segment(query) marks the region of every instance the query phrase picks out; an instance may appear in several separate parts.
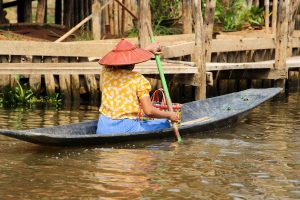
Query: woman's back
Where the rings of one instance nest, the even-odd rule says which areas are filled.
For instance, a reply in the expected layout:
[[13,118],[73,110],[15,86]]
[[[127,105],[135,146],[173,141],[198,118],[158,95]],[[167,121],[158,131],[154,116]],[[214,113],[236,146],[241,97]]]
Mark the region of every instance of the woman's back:
[[151,87],[150,83],[145,77],[138,73],[130,70],[124,69],[116,69],[112,67],[104,67],[101,73],[101,80],[102,100],[100,110],[101,113],[108,117],[112,119],[122,119],[126,118],[131,119],[136,119],[138,114],[139,108],[139,99],[150,93]]

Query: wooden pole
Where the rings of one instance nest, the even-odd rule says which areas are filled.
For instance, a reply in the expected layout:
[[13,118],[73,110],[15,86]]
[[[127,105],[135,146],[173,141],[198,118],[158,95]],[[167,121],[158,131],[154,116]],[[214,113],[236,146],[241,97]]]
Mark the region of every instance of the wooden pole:
[[[45,79],[46,90],[47,96],[51,96],[55,94],[55,79],[53,74],[46,74],[44,75]],[[52,63],[52,57],[46,56],[43,57],[43,62],[46,63]]]
[[62,0],[56,0],[55,3],[55,24],[61,24],[62,22]]
[[195,99],[198,100],[205,99],[206,97],[206,69],[205,62],[206,64],[205,56],[204,35],[204,30],[202,13],[201,8],[201,0],[194,0],[195,17],[194,22],[195,20],[195,43],[196,41],[195,48],[195,63],[198,68],[198,72],[199,78],[198,82],[200,87],[196,87],[195,95]]
[[138,3],[138,16],[139,20],[138,25],[139,32],[138,37],[140,47],[143,48],[147,47],[150,43],[148,36],[147,38],[148,32],[147,27],[147,23],[151,24],[151,17],[150,8],[150,4],[149,0],[139,0]]
[[207,62],[211,62],[211,58],[212,40],[213,34],[214,20],[214,16],[216,4],[216,0],[206,0],[206,4],[205,17],[204,22],[205,20],[205,26],[204,24],[205,30],[205,38],[206,56],[206,60]]
[[192,33],[192,22],[193,24],[192,15],[192,0],[183,0],[182,3],[182,12],[183,34],[188,34]]
[[118,5],[115,1],[113,4],[113,18],[114,24],[113,22],[114,28],[114,32],[117,37],[119,34],[119,22],[118,24],[119,20]]
[[[59,75],[59,79],[60,93],[62,93],[65,101],[68,105],[71,101],[72,96],[71,91],[71,82],[70,75]],[[58,57],[58,62],[63,63],[68,63],[69,61],[68,57]]]
[[20,1],[21,0],[17,1],[18,5],[17,4],[18,21],[19,23],[24,22],[26,22],[31,23],[32,21],[32,0],[24,0]]
[[[11,76],[9,75],[0,75],[0,90],[2,93],[5,86],[9,86],[11,82],[10,80]],[[9,62],[8,57],[7,55],[0,55],[0,63],[7,63]]]
[[114,22],[113,17],[114,19],[113,14],[113,4],[109,5],[108,11],[109,13],[109,19],[110,33],[111,35],[115,35],[114,28]]
[[287,57],[291,57],[292,56],[293,46],[292,48],[293,33],[295,29],[295,25],[297,13],[300,2],[299,0],[289,0],[291,1],[290,4],[288,16],[288,42],[287,53]]
[[272,33],[275,34],[276,34],[277,17],[278,11],[278,0],[273,0],[272,13]]
[[269,22],[270,24],[269,19],[269,7],[270,5],[269,0],[265,0],[264,3],[265,1],[265,27],[266,33],[269,33]]
[[[287,72],[286,64],[287,52],[287,46],[288,40],[287,42],[288,32],[288,12],[289,0],[279,0],[278,15],[278,19],[276,35],[276,39],[275,60],[275,70],[285,71]],[[275,81],[275,86],[284,88],[285,86],[285,79],[280,79]]]
[[[29,79],[29,83],[30,87],[35,94],[38,94],[40,92],[41,88],[41,75],[39,74],[35,74],[37,75],[30,75]],[[42,56],[33,56],[32,61],[32,63],[41,63],[42,61]]]
[[100,40],[101,38],[101,6],[100,1],[96,0],[95,0],[92,6],[92,24],[93,36],[94,40]]
[[[132,19],[132,15],[130,13],[126,12],[124,14],[124,32],[128,32],[133,26]],[[126,0],[123,2],[125,3],[125,7],[130,9],[129,10],[131,9],[131,3],[133,2]],[[135,16],[135,15],[133,12],[132,14]]]
[[36,13],[36,23],[44,23],[45,21],[44,22],[46,12],[46,8],[47,0],[38,0],[37,8]]

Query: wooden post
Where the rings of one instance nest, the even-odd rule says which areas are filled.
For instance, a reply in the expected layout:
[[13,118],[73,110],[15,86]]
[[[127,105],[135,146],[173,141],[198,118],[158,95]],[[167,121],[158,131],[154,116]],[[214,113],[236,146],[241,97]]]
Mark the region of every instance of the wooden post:
[[43,23],[46,21],[44,21],[46,13],[46,8],[47,0],[38,0],[37,8],[36,13],[36,23]]
[[[11,55],[11,59],[10,62],[13,63],[20,63],[21,61],[21,56],[19,55]],[[10,79],[11,83],[11,87],[15,88],[16,84],[15,80],[12,75]]]
[[[124,12],[124,32],[128,32],[133,26],[131,14],[127,12]],[[130,10],[131,6],[131,1],[125,0],[127,1],[124,1],[126,7]]]
[[269,33],[269,22],[270,24],[269,19],[269,7],[270,5],[269,0],[265,0],[264,3],[265,1],[265,27],[266,33]]
[[293,49],[292,44],[293,33],[295,29],[295,24],[297,13],[297,12],[300,2],[299,0],[290,0],[290,6],[288,10],[288,42],[287,53],[287,57],[291,57]]
[[[70,78],[71,78],[71,84],[72,98],[74,102],[76,102],[77,105],[79,101],[80,103],[80,84],[79,75],[72,74]],[[77,57],[70,57],[70,59],[69,57],[70,63],[74,63],[78,62]]]
[[[11,81],[10,80],[10,75],[0,75],[0,91],[4,92],[3,91],[3,89],[5,86],[9,86]],[[8,57],[7,55],[0,55],[0,63],[7,63],[9,62]]]
[[150,8],[150,4],[149,0],[139,0],[138,3],[138,17],[139,21],[138,26],[139,32],[138,36],[139,44],[141,48],[144,48],[148,46],[150,42],[149,38],[148,34],[149,35],[147,28],[147,21],[151,26],[151,17]]
[[192,19],[192,0],[183,0],[182,3],[182,18],[183,28],[183,32],[184,34],[188,34],[192,33],[192,22],[193,24]]
[[[45,79],[46,90],[47,96],[51,96],[55,94],[55,79],[53,74],[46,74],[44,75]],[[46,63],[50,63],[52,62],[52,58],[48,56],[44,56],[46,57],[43,57],[43,62]]]
[[[35,75],[30,75],[29,79],[29,83],[30,87],[35,94],[38,94],[40,92],[41,88],[41,75],[39,74],[33,74]],[[32,63],[41,63],[42,61],[42,56],[33,56],[32,59]]]
[[195,94],[195,98],[196,100],[205,99],[206,97],[206,68],[205,64],[206,62],[205,57],[204,32],[203,20],[201,8],[201,0],[194,0],[195,17],[194,22],[195,20],[195,40],[196,44],[195,49],[195,63],[198,68],[199,81],[198,79],[199,86],[196,89]]
[[21,1],[17,1],[18,5],[17,4],[18,21],[19,23],[24,22],[26,22],[31,23],[32,21],[32,0],[23,0]]
[[[87,75],[84,75],[86,81],[87,89],[88,87],[89,97],[90,101],[94,103],[98,101],[98,86],[95,75],[89,74],[85,74]],[[79,62],[87,62],[88,60],[88,58],[84,57],[80,57],[79,60]]]
[[[59,75],[59,80],[60,92],[63,94],[64,100],[68,105],[71,101],[71,84],[70,75]],[[58,60],[58,62],[63,63],[67,63],[68,61],[68,57],[59,57]]]
[[0,0],[0,24],[5,23],[5,19],[3,7],[3,0]]
[[109,14],[109,18],[110,32],[111,35],[115,35],[114,26],[114,18],[113,9],[114,5],[112,4],[110,5],[109,6],[108,10]]
[[114,28],[114,33],[117,37],[119,34],[119,20],[118,9],[118,5],[115,1],[113,4],[113,18],[114,24],[113,22]]
[[278,11],[278,0],[273,0],[272,11],[272,33],[275,34],[276,34],[277,17]]
[[206,0],[206,4],[205,17],[204,22],[205,20],[205,26],[204,24],[205,30],[205,38],[206,56],[206,60],[207,62],[211,62],[211,54],[212,42],[213,32],[214,20],[214,16],[216,4],[216,0]]
[[[276,35],[276,39],[275,60],[275,65],[274,67],[276,70],[285,71],[287,72],[286,64],[287,52],[287,46],[288,40],[287,42],[288,32],[288,4],[289,0],[279,0],[278,15],[278,19]],[[285,84],[285,79],[280,79],[275,81],[276,86],[284,88]]]
[[55,3],[55,24],[61,24],[62,22],[62,0],[56,0]]
[[95,0],[92,6],[92,24],[93,36],[94,40],[100,40],[101,38],[101,5],[99,1],[97,0]]

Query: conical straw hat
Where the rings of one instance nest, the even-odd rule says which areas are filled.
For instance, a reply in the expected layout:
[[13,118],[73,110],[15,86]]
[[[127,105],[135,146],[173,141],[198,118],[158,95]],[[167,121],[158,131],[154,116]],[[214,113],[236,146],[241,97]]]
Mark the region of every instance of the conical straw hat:
[[101,59],[99,60],[99,64],[109,66],[118,66],[135,64],[147,61],[147,60],[151,59],[152,55],[152,53],[151,53],[146,50],[139,48],[133,44],[129,42],[124,39],[120,39],[122,40],[108,53]]

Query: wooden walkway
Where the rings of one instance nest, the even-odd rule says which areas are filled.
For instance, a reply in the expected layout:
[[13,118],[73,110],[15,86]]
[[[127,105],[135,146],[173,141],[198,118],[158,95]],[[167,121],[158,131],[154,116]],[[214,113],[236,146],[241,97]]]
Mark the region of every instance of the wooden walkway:
[[[78,63],[0,63],[0,74],[58,74],[56,75],[63,74],[100,74],[101,69],[102,67],[96,62],[82,62]],[[193,66],[164,62],[162,62],[165,74],[193,74],[197,73],[197,68]],[[158,74],[158,72],[155,61],[152,60],[144,63],[137,64],[134,70],[142,74]]]

